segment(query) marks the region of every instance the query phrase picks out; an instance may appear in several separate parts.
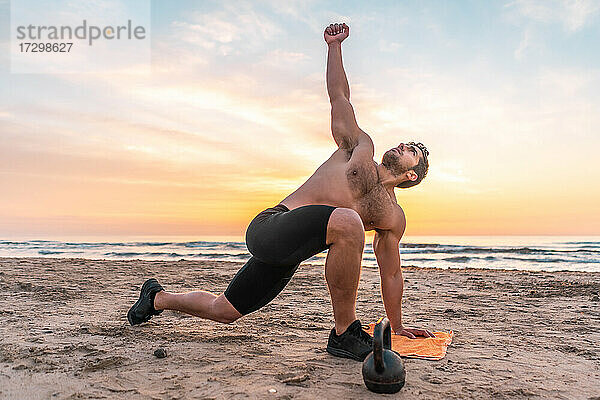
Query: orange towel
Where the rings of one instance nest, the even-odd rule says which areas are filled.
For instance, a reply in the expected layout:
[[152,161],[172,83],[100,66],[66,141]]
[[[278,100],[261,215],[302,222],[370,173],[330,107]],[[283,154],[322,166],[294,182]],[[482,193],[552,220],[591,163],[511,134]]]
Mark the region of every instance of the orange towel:
[[[446,355],[447,347],[451,343],[453,335],[453,331],[447,332],[432,332],[436,338],[425,338],[419,337],[415,339],[411,339],[405,336],[396,335],[392,333],[391,337],[392,341],[392,349],[404,357],[415,358],[430,360],[440,360]],[[362,328],[372,336],[375,324],[373,323]]]

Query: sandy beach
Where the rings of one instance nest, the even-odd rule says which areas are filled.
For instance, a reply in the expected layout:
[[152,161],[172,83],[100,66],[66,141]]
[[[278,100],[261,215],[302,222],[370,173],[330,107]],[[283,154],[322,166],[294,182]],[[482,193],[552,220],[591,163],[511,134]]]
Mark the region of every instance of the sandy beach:
[[[130,327],[124,314],[138,296],[140,284],[148,277],[155,277],[170,291],[202,289],[221,292],[242,264],[230,262],[99,261],[80,259],[0,258],[0,399],[222,399],[243,398],[302,399],[325,398],[424,398],[428,399],[535,398],[600,399],[600,273],[564,272],[553,273],[486,270],[448,270],[405,268],[404,324],[436,330],[453,330],[455,335],[446,357],[440,361],[405,359],[406,385],[398,395],[376,395],[368,392],[362,381],[361,363],[330,356],[325,350],[328,333],[334,323],[322,267],[304,264],[283,293],[268,306],[228,326],[168,311],[141,326]],[[378,270],[363,267],[357,309],[362,323],[372,322],[384,313],[379,291]],[[167,358],[156,358],[154,350],[166,349]]]

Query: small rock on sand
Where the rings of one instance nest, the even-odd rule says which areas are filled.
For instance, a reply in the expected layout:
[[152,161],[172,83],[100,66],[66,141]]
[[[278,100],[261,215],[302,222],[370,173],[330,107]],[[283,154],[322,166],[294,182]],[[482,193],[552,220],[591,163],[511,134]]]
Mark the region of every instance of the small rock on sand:
[[166,349],[160,348],[159,348],[154,351],[154,356],[156,356],[158,358],[165,358],[167,355]]

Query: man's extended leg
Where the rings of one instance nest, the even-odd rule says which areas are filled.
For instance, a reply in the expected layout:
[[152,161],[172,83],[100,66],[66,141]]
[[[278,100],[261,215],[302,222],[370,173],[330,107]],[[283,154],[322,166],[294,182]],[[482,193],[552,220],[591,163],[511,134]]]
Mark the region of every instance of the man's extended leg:
[[199,317],[223,323],[231,323],[242,316],[231,304],[223,294],[218,296],[206,291],[194,291],[186,293],[171,293],[164,291],[156,293],[154,304],[155,310],[160,310],[167,309],[179,311]]
[[361,261],[365,238],[363,224],[357,212],[347,208],[336,208],[331,214],[327,227],[327,236],[326,243],[330,245],[326,260],[325,273],[333,307],[336,333],[340,335],[347,329],[350,324],[356,320],[356,299],[361,267]]
[[302,261],[326,249],[325,241],[329,216],[335,207],[323,205],[302,206],[291,211],[285,206],[280,204],[265,210],[255,217],[248,227],[246,238],[247,246],[252,254],[260,254],[260,259],[255,256],[251,257],[230,283],[226,291],[220,297],[205,291],[176,294],[164,292],[162,286],[155,281],[153,285],[142,286],[140,298],[128,313],[129,322],[134,325],[147,321],[163,309],[170,309],[221,322],[232,322],[244,315],[257,310],[272,300],[287,284]]
[[147,280],[141,287],[139,300],[129,309],[127,316],[128,320],[131,325],[137,325],[141,323],[146,322],[154,316],[159,314],[165,309],[176,310],[207,319],[225,323],[230,323],[242,316],[229,302],[224,295],[218,296],[205,291],[197,291],[185,293],[172,293],[166,292],[156,279],[152,278]]
[[180,294],[170,293],[163,291],[157,293],[155,299],[154,306],[156,310],[167,309],[175,310],[218,322],[229,323],[233,322],[242,316],[263,307],[281,292],[297,269],[298,265],[288,266],[276,266],[267,264],[252,256],[231,281],[226,291],[219,296],[205,291],[196,291]]
[[249,259],[232,280],[224,293],[218,296],[206,291],[194,291],[186,293],[171,293],[164,291],[161,285],[154,279],[150,279],[142,286],[140,298],[128,312],[128,318],[131,324],[135,325],[145,322],[165,309],[175,310],[203,318],[224,323],[231,323],[244,315],[257,310],[272,300],[287,284],[296,270],[299,264],[287,266],[267,264],[253,256]]

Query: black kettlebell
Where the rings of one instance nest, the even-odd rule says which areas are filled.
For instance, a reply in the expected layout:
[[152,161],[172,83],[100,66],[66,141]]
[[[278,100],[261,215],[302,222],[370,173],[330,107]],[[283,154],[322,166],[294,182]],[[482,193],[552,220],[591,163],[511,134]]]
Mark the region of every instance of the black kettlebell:
[[391,350],[391,328],[388,318],[382,317],[378,321],[374,329],[373,340],[373,352],[369,354],[363,363],[362,371],[364,383],[369,390],[376,393],[396,393],[404,386],[405,380],[405,372],[402,360],[398,354]]

